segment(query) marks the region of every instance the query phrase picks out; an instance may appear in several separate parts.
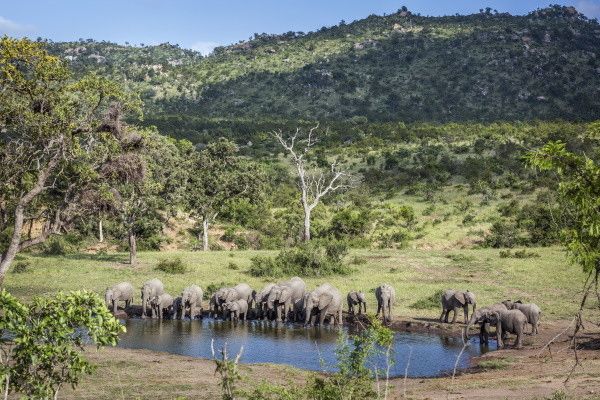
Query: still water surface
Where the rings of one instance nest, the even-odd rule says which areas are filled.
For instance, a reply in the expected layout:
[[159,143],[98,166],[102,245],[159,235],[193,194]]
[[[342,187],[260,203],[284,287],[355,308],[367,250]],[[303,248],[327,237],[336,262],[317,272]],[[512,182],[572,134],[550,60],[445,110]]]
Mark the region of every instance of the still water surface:
[[[128,331],[121,336],[119,346],[124,348],[145,349],[202,358],[211,358],[211,340],[214,339],[216,351],[226,343],[230,354],[236,354],[242,345],[244,349],[241,359],[242,363],[279,363],[314,371],[334,371],[336,360],[335,350],[338,337],[338,328],[325,326],[306,328],[300,325],[276,324],[271,322],[253,321],[233,323],[229,321],[213,320],[150,320],[130,319],[124,322]],[[451,374],[457,358],[463,347],[461,338],[420,333],[396,332],[395,337],[395,344],[392,358],[394,362],[390,371],[391,377],[404,376],[409,356],[408,377],[430,377]],[[473,338],[459,360],[458,369],[469,368],[471,358],[488,350],[479,346],[478,339]],[[380,368],[386,368],[385,358],[380,357],[370,362]]]

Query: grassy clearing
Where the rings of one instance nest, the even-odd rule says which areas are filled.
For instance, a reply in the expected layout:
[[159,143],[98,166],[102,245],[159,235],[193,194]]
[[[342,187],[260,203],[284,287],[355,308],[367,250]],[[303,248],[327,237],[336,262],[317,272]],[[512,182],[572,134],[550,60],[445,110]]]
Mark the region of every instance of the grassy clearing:
[[[479,307],[509,298],[538,303],[544,311],[543,320],[569,317],[577,308],[584,275],[578,267],[567,264],[564,252],[557,248],[534,249],[541,256],[537,258],[501,258],[497,249],[450,250],[353,250],[346,260],[350,261],[356,257],[367,262],[350,265],[355,271],[348,276],[306,279],[309,289],[327,281],[336,286],[344,293],[350,290],[364,290],[368,296],[368,311],[376,311],[374,288],[383,282],[390,282],[396,289],[398,302],[393,314],[398,316],[421,317],[439,317],[439,310],[433,307],[417,308],[410,307],[417,302],[431,303],[431,295],[445,288],[468,289],[477,293]],[[8,274],[5,283],[6,288],[18,297],[27,299],[35,295],[48,294],[63,290],[86,289],[102,293],[107,286],[120,281],[129,281],[137,287],[150,278],[157,277],[165,283],[166,289],[171,294],[180,293],[185,286],[195,283],[205,288],[210,284],[247,282],[257,290],[271,280],[251,277],[247,272],[251,256],[275,254],[268,251],[239,251],[201,252],[174,251],[170,252],[143,252],[139,254],[139,264],[135,269],[124,263],[128,256],[123,253],[94,255],[88,254],[76,254],[61,256],[24,255],[19,259],[30,264],[24,272]],[[187,269],[182,274],[170,274],[155,269],[159,262],[167,258],[180,258]]]

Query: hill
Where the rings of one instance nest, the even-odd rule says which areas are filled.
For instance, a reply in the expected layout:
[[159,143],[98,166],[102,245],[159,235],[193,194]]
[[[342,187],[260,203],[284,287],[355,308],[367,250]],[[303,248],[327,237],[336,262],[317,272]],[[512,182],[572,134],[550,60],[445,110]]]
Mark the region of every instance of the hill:
[[486,11],[468,16],[426,17],[415,15],[404,9],[388,16],[375,16],[309,33],[293,32],[278,35],[256,34],[253,39],[217,49],[208,57],[168,44],[139,47],[87,40],[67,43],[49,43],[50,50],[68,60],[78,72],[95,71],[123,81],[142,93],[149,115],[178,115],[215,118],[267,118],[339,120],[362,116],[372,121],[407,121],[451,122],[543,119],[594,120],[600,110],[600,26],[596,20],[589,20],[571,7],[553,6],[521,16]]

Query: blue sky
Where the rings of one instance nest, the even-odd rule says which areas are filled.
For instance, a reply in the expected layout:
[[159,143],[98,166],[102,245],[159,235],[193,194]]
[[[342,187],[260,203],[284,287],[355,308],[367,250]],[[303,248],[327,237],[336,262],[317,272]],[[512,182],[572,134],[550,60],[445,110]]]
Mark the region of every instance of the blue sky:
[[545,1],[523,0],[462,0],[444,1],[410,0],[393,1],[385,0],[162,0],[0,0],[0,35],[20,36],[49,38],[55,41],[65,41],[90,38],[132,44],[156,44],[168,41],[182,46],[206,52],[216,45],[228,44],[247,39],[255,32],[279,33],[289,31],[309,31],[336,24],[343,19],[348,22],[374,14],[392,13],[405,4],[413,12],[425,15],[446,15],[472,13],[488,6],[501,12],[507,11],[514,14],[521,14],[552,3],[573,5],[590,18],[600,18],[600,0]]

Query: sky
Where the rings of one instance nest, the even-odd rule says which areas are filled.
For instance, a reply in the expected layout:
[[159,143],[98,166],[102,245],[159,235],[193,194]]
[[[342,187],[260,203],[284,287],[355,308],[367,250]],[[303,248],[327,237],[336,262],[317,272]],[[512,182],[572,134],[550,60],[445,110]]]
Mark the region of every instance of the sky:
[[349,22],[375,14],[393,13],[405,4],[414,13],[434,16],[473,13],[486,7],[513,14],[522,14],[552,4],[572,5],[590,18],[600,18],[600,0],[545,1],[523,0],[454,0],[450,1],[414,0],[236,0],[0,0],[0,34],[16,37],[45,38],[55,41],[72,41],[81,38],[135,44],[157,44],[167,42],[200,51],[205,55],[218,45],[226,45],[247,39],[255,33],[281,33],[289,31],[313,31],[325,26],[335,25],[342,20]]

